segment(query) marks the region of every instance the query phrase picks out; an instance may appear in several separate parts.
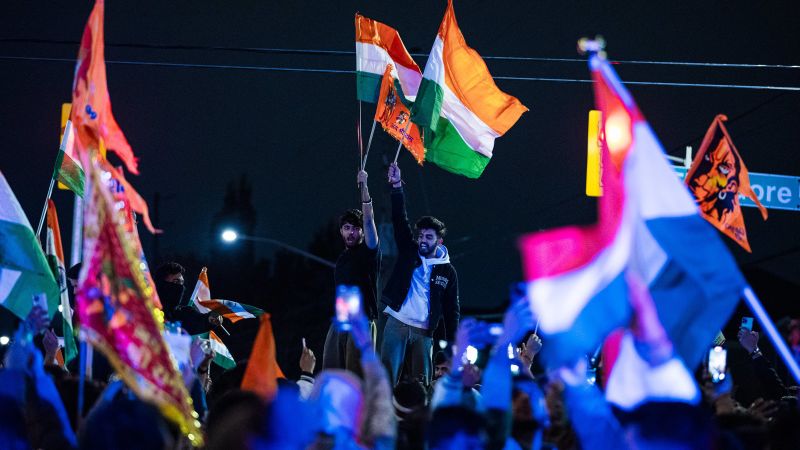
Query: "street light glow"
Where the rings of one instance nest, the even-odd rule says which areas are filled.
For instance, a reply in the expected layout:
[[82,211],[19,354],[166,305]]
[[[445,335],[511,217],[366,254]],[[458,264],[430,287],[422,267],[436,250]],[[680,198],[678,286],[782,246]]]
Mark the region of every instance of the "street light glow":
[[222,232],[221,237],[224,242],[231,243],[238,239],[238,235],[234,230],[230,229],[227,229]]
[[3,346],[8,345],[8,344],[10,340],[8,336],[0,336],[0,346]]

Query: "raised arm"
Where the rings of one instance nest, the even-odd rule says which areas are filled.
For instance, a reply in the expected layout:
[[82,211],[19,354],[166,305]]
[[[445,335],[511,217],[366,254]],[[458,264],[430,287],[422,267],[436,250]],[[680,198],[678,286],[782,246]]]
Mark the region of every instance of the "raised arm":
[[392,209],[392,218],[395,240],[399,250],[402,251],[407,244],[413,244],[413,235],[407,214],[403,189],[403,183],[400,170],[396,163],[392,163],[389,168],[388,173],[388,181],[392,187],[391,195]]
[[362,170],[358,173],[357,179],[360,189],[363,218],[363,223],[364,241],[367,247],[374,250],[379,244],[378,235],[374,215],[372,200],[368,188],[368,175],[366,171]]

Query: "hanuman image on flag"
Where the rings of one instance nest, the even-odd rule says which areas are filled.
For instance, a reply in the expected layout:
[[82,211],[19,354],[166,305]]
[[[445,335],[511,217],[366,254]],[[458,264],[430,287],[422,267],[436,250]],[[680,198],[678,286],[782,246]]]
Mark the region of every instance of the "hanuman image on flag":
[[738,155],[731,151],[727,141],[722,139],[714,151],[706,152],[699,164],[694,176],[689,181],[689,185],[696,198],[701,211],[706,215],[726,224],[728,216],[734,212],[737,206],[736,197],[740,185],[741,161]]
[[[716,116],[708,130],[693,162],[686,175],[685,183],[694,197],[703,217],[721,231],[733,239],[747,251],[751,252],[745,227],[739,196],[743,195],[751,199],[759,209],[765,221],[767,217],[767,212],[750,185],[748,170],[723,123],[727,118],[721,114]],[[718,141],[716,147],[711,146],[718,129],[723,133]]]

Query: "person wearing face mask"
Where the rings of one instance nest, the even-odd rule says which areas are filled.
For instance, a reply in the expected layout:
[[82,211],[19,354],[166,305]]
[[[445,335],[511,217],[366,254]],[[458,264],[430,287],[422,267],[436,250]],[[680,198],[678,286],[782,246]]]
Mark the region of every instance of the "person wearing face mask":
[[219,316],[212,312],[205,314],[201,313],[192,307],[185,296],[184,274],[186,270],[176,262],[167,262],[158,267],[154,273],[154,281],[163,309],[165,322],[180,322],[182,328],[192,335],[202,334],[221,324]]
[[[345,248],[337,260],[334,272],[335,285],[357,286],[362,294],[362,306],[369,323],[373,346],[375,341],[375,321],[378,315],[377,299],[378,279],[380,270],[381,256],[377,231],[374,218],[373,207],[367,184],[368,173],[362,169],[357,176],[362,206],[361,210],[349,209],[340,218],[340,232]],[[362,376],[362,371],[359,361],[360,353],[353,343],[349,333],[341,331],[332,323],[329,329],[324,346],[322,369],[345,369]]]
[[401,172],[394,162],[388,170],[388,180],[392,187],[391,195],[394,238],[398,249],[398,256],[392,273],[382,293],[382,300],[387,306],[383,311],[387,316],[381,348],[381,359],[388,369],[393,386],[399,382],[402,367],[409,367],[409,371],[403,374],[405,378],[420,381],[429,387],[433,371],[431,358],[433,335],[440,323],[444,325],[444,334],[447,341],[452,342],[459,322],[460,311],[457,273],[450,261],[448,250],[443,244],[446,228],[443,222],[433,216],[425,216],[416,221],[414,233],[407,217]]

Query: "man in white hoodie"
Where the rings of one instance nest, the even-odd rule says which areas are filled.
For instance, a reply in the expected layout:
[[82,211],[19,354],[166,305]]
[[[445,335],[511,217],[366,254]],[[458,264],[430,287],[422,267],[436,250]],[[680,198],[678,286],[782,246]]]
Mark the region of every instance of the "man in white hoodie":
[[430,385],[432,373],[432,350],[433,334],[441,321],[446,339],[452,342],[458,324],[460,312],[457,274],[450,261],[447,249],[442,243],[447,229],[440,220],[430,216],[423,217],[416,222],[413,233],[407,215],[400,171],[395,162],[389,169],[388,178],[392,188],[391,195],[394,236],[398,249],[398,257],[391,275],[382,293],[382,302],[387,305],[383,312],[387,315],[381,347],[381,359],[389,371],[393,386],[398,383],[402,374],[405,378],[423,382],[426,386]]

